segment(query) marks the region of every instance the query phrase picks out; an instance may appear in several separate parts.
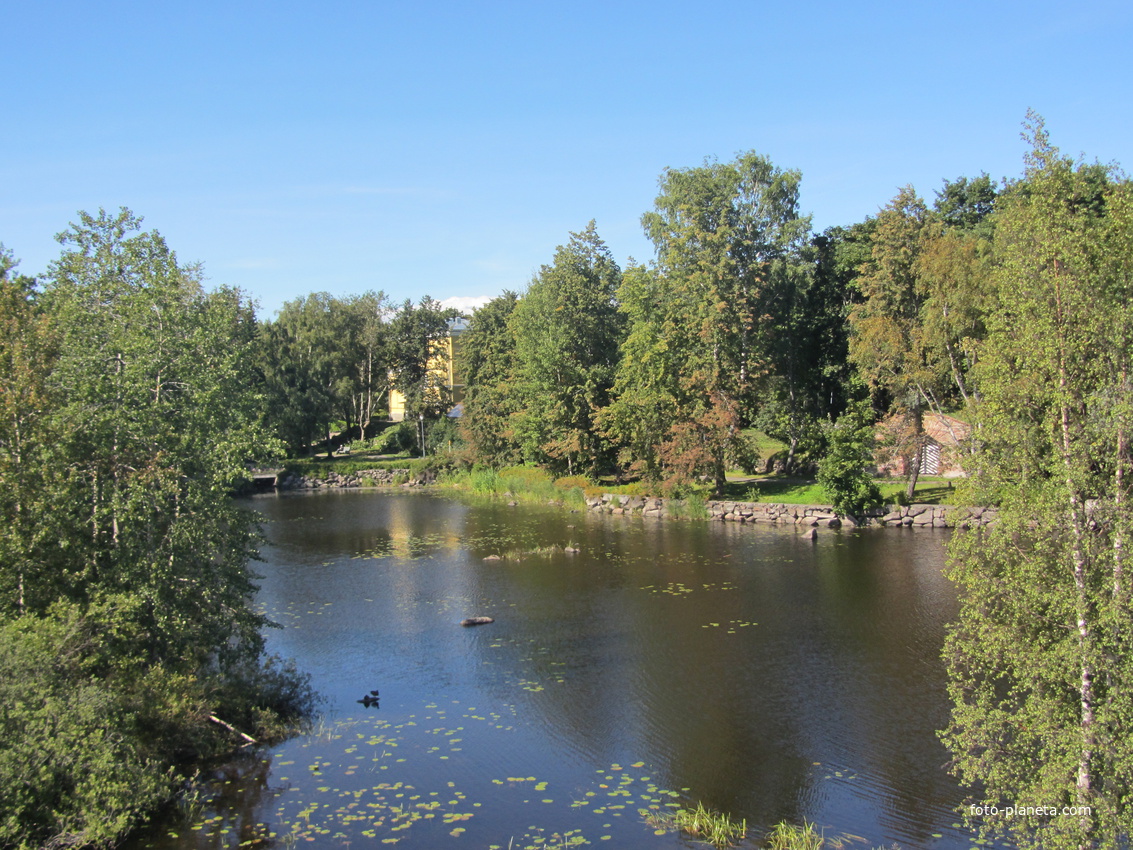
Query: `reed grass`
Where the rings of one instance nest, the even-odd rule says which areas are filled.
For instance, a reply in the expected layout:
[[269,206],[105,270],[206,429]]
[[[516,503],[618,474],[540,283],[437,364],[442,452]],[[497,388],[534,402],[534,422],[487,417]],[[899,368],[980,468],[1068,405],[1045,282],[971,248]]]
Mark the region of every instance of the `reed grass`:
[[513,499],[517,501],[563,504],[572,507],[584,507],[586,497],[584,489],[587,479],[577,476],[555,480],[547,471],[535,467],[517,466],[502,469],[480,468],[453,471],[445,475],[440,481],[442,485],[481,496]]
[[[860,836],[842,834],[836,837],[828,836],[817,830],[814,824],[804,820],[801,826],[781,821],[764,839],[765,850],[842,850],[854,844],[866,841]],[[890,850],[899,850],[896,844]]]
[[697,494],[691,494],[680,500],[671,499],[666,500],[666,514],[672,518],[701,520],[709,517],[705,496]]
[[649,824],[657,828],[671,829],[718,848],[734,846],[745,839],[747,832],[746,820],[736,822],[727,814],[713,810],[698,802],[695,808],[677,808],[665,813],[643,811]]
[[841,847],[841,842],[828,842],[824,835],[816,830],[814,824],[804,821],[801,826],[783,822],[779,823],[767,836],[765,843],[767,850],[824,850],[828,846]]

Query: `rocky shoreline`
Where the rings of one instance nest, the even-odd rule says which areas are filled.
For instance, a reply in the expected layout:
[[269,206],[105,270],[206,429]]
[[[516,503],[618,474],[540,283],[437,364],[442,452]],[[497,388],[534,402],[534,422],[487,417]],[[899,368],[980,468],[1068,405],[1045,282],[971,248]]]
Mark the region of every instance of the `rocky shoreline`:
[[276,479],[275,490],[289,490],[336,489],[379,486],[419,486],[432,482],[435,476],[414,477],[409,469],[367,469],[352,473],[342,474],[332,471],[325,477],[318,478],[299,475],[288,472],[283,473]]
[[[991,525],[997,520],[997,511],[992,508],[966,507],[919,504],[888,506],[871,511],[859,522],[847,517],[839,517],[829,505],[813,505],[712,500],[704,503],[711,520],[727,522],[789,524],[805,527],[841,528],[861,525],[898,526],[920,528],[970,528]],[[672,503],[681,501],[656,497],[628,496],[614,493],[587,498],[587,506],[592,511],[616,514],[634,514],[649,517],[664,517],[671,512]]]
[[[837,516],[830,505],[816,505],[713,500],[704,502],[710,521],[775,524],[815,528],[832,528],[870,526],[926,528],[973,528],[991,525],[997,520],[997,511],[993,508],[946,506],[924,504],[892,505],[872,510],[859,522],[851,518]],[[324,478],[308,477],[284,472],[276,481],[276,489],[284,491],[390,486],[415,487],[434,483],[437,475],[431,470],[422,475],[413,475],[409,469],[369,469],[347,474],[332,472]],[[618,494],[603,494],[586,498],[587,509],[594,512],[661,518],[679,512],[682,500]]]

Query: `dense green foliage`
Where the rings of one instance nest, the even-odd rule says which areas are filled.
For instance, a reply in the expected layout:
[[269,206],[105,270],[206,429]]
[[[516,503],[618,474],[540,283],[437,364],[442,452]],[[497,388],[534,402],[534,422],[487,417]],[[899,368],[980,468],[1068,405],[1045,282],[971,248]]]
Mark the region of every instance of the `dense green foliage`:
[[476,311],[473,322],[461,341],[460,356],[461,368],[468,385],[461,424],[463,433],[469,444],[473,460],[480,464],[496,466],[508,466],[520,460],[511,414],[517,407],[514,373],[515,363],[515,339],[508,324],[518,302],[517,293],[506,291]]
[[[1130,432],[1133,410],[1129,373],[1133,336],[1133,185],[1112,171],[1099,191],[1096,166],[1079,166],[1052,147],[1040,122],[1032,118],[1033,151],[1027,160],[1026,191],[1014,191],[996,215],[996,252],[986,344],[981,345],[977,370],[981,397],[974,410],[981,446],[974,463],[972,498],[1001,504],[999,524],[985,532],[958,536],[953,548],[953,572],[963,591],[961,618],[946,645],[955,710],[945,738],[954,755],[957,774],[980,793],[977,804],[1000,807],[980,820],[988,831],[1024,845],[1057,848],[1128,846],[1133,824],[1133,624],[1127,563],[1133,521],[1129,510]],[[1006,804],[1032,808],[1007,817]],[[1082,807],[1071,815],[1061,807]]]
[[415,419],[421,416],[431,419],[444,415],[453,404],[443,373],[448,363],[447,354],[443,346],[449,332],[449,323],[459,315],[455,309],[442,308],[438,302],[425,295],[417,306],[407,299],[400,307],[390,325],[389,360],[393,386],[405,397],[405,415],[407,419]]
[[275,320],[264,324],[258,335],[258,362],[266,393],[264,417],[293,453],[305,454],[314,443],[328,436],[332,422],[345,421],[348,431],[356,425],[360,434],[366,432],[385,405],[394,370],[393,330],[389,322],[390,310],[384,294],[371,292],[342,299],[321,291],[286,303]]
[[881,502],[881,493],[868,468],[872,462],[876,441],[868,407],[864,401],[850,404],[834,425],[828,427],[827,450],[819,463],[817,481],[836,512],[840,515],[861,518],[868,509],[878,506]]
[[311,708],[312,696],[303,678],[264,659],[261,630],[268,622],[251,607],[256,534],[251,514],[234,506],[229,494],[249,463],[279,450],[256,426],[262,409],[248,364],[256,330],[251,306],[233,290],[203,291],[195,268],[182,266],[157,233],[138,233],[141,224],[125,209],[118,215],[86,216],[58,237],[64,249],[40,288],[12,274],[9,259],[0,275],[0,374],[3,415],[0,426],[0,673],[0,846],[109,844],[171,790],[174,763],[233,746],[232,733],[209,719],[214,714],[254,735],[269,735]]
[[[662,177],[654,211],[644,214],[642,224],[657,250],[656,274],[639,276],[633,281],[647,284],[648,290],[626,298],[631,320],[630,334],[639,333],[640,362],[627,358],[618,385],[625,388],[611,415],[614,428],[624,428],[635,407],[662,405],[666,412],[660,431],[651,435],[645,469],[661,467],[672,481],[707,474],[721,490],[729,452],[744,462],[747,453],[740,431],[757,413],[759,397],[767,392],[775,357],[799,329],[790,328],[795,312],[784,308],[805,278],[802,256],[810,221],[798,213],[799,173],[779,170],[766,158],[750,151],[725,164],[709,161],[699,168],[668,170]],[[664,374],[641,379],[632,373],[656,363],[668,363]],[[632,399],[624,411],[617,407],[625,395]],[[791,381],[789,368],[780,376]]]
[[524,458],[570,475],[577,470],[597,475],[610,451],[595,425],[596,413],[607,405],[617,363],[623,320],[617,309],[616,294],[621,281],[621,272],[591,221],[584,232],[573,234],[567,245],[558,248],[553,265],[543,267],[511,314],[509,325],[515,341],[515,437]]
[[894,416],[895,453],[903,458],[909,477],[908,497],[912,496],[927,440],[923,418],[928,410],[939,414],[969,402],[968,377],[975,349],[984,334],[983,317],[989,277],[985,258],[991,244],[981,235],[990,232],[990,220],[983,218],[990,203],[981,179],[970,186],[963,179],[947,185],[932,213],[911,187],[904,187],[876,219],[871,228],[870,249],[855,283],[862,299],[849,310],[849,359],[873,392],[878,408]]
[[[653,263],[618,265],[592,223],[561,246],[521,294],[507,292],[473,314],[463,335],[455,313],[427,297],[392,307],[381,292],[341,298],[320,292],[294,300],[262,325],[239,292],[202,290],[198,269],[180,264],[157,233],[142,233],[132,214],[85,216],[59,237],[64,251],[40,282],[17,274],[11,254],[0,252],[0,845],[108,843],[169,791],[173,764],[233,743],[211,714],[254,734],[267,734],[311,704],[301,677],[263,658],[263,618],[251,609],[256,529],[227,497],[251,464],[297,458],[354,439],[377,451],[426,451],[423,468],[462,467],[452,480],[478,493],[522,491],[577,503],[598,478],[640,491],[691,496],[684,511],[701,515],[706,492],[774,495],[766,484],[727,485],[725,469],[818,470],[819,484],[840,513],[857,516],[880,499],[868,469],[879,459],[879,419],[908,471],[911,498],[929,439],[923,423],[930,414],[954,413],[974,425],[961,459],[974,476],[967,500],[1002,507],[998,526],[956,539],[953,572],[963,591],[962,617],[946,648],[956,709],[946,735],[958,774],[991,804],[1090,806],[1089,815],[985,819],[987,829],[1044,846],[1124,846],[1133,816],[1133,646],[1128,570],[1133,258],[1133,191],[1114,169],[1066,160],[1035,121],[1025,175],[998,187],[985,175],[946,181],[932,206],[907,186],[875,217],[813,235],[798,208],[800,177],[753,153],[663,173],[654,207],[641,221],[657,252]],[[383,431],[391,389],[402,394],[407,421]],[[459,426],[453,421],[452,365],[465,393]],[[771,437],[760,453],[752,429]]]

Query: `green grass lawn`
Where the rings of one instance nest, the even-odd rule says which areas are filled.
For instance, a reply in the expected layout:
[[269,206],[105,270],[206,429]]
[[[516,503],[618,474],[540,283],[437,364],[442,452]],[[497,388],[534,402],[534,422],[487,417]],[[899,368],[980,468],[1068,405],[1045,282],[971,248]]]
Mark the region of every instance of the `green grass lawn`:
[[[777,475],[749,476],[733,470],[721,498],[728,500],[796,504],[829,504],[829,499],[813,478],[802,478]],[[284,465],[291,472],[307,476],[322,477],[333,471],[342,474],[351,474],[363,469],[388,468],[408,468],[413,473],[428,463],[430,459],[363,451],[334,457],[328,460],[323,454],[316,458],[289,461]],[[913,502],[927,504],[957,504],[952,480],[939,477],[920,476]],[[611,482],[601,481],[584,487],[587,494],[602,493],[618,493],[632,495],[661,495],[658,491],[643,482],[616,485]],[[887,504],[897,503],[904,494],[907,484],[903,479],[878,478],[877,482]],[[706,483],[699,494],[703,498],[711,498],[710,488]],[[513,491],[524,489],[519,483],[508,481]],[[547,479],[547,487],[551,486],[550,477],[542,473]],[[570,483],[585,484],[582,478]]]
[[[728,482],[725,489],[724,498],[737,501],[756,501],[793,504],[828,504],[829,500],[822,488],[812,479],[791,478],[773,475],[751,479],[747,478]],[[913,502],[927,504],[950,504],[955,492],[950,481],[942,478],[922,476],[918,481]],[[878,484],[886,503],[895,503],[905,492],[907,484],[904,480],[878,479]]]
[[305,476],[324,477],[333,471],[346,476],[366,469],[391,469],[402,468],[415,471],[426,463],[428,459],[414,458],[405,453],[396,455],[361,452],[334,456],[328,459],[324,454],[309,458],[293,459],[284,462],[284,467],[292,473]]

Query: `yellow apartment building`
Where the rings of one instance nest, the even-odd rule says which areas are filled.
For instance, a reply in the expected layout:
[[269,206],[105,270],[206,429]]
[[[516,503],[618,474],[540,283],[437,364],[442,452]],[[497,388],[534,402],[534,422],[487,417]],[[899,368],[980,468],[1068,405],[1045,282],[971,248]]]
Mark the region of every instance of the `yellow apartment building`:
[[[464,378],[459,372],[457,361],[460,335],[468,329],[468,320],[459,318],[449,322],[448,334],[430,360],[429,369],[435,380],[434,386],[445,387],[452,404],[448,416],[459,416],[462,411],[462,404],[465,394]],[[390,421],[403,421],[405,417],[405,397],[399,390],[391,389],[389,396]]]

